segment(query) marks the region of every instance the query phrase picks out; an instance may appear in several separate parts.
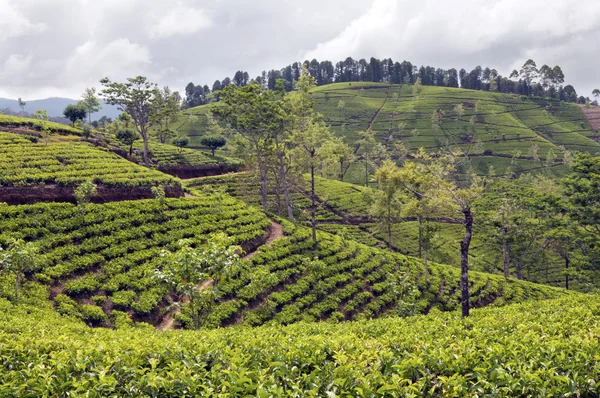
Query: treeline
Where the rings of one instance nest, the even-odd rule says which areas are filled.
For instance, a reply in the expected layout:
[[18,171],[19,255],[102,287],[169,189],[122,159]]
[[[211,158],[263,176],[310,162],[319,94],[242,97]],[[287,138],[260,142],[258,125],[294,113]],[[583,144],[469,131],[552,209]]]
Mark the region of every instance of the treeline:
[[493,68],[477,66],[469,72],[464,69],[444,69],[431,66],[417,66],[408,61],[398,62],[390,58],[378,59],[373,57],[368,61],[364,59],[356,60],[349,56],[343,61],[338,62],[311,60],[313,61],[296,62],[278,70],[264,71],[252,80],[246,71],[237,71],[232,79],[227,77],[220,81],[216,79],[211,88],[207,85],[196,85],[191,82],[186,86],[185,92],[184,107],[190,108],[219,100],[218,92],[230,85],[242,87],[252,83],[257,83],[266,89],[291,91],[298,80],[304,66],[315,80],[317,86],[341,82],[379,82],[393,84],[414,84],[418,79],[422,85],[450,87],[551,98],[568,102],[576,102],[582,104],[590,102],[589,98],[577,95],[575,88],[570,85],[563,86],[565,77],[560,66],[551,67],[544,64],[540,69],[532,59],[528,60],[519,71],[514,70],[509,77],[502,76]]

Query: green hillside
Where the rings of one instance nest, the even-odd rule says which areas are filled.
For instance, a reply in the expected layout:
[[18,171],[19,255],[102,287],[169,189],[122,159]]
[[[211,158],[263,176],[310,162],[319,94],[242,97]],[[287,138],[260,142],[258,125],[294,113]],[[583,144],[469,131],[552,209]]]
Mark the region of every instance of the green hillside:
[[[359,140],[359,132],[371,128],[380,142],[393,153],[394,144],[401,141],[412,152],[422,147],[430,151],[438,151],[448,144],[455,148],[461,148],[472,156],[473,167],[479,174],[489,174],[492,165],[495,174],[500,175],[505,173],[509,167],[515,173],[538,172],[562,176],[566,170],[562,163],[563,147],[571,151],[600,152],[600,143],[594,140],[594,132],[579,108],[575,104],[539,98],[531,99],[509,94],[431,86],[421,86],[416,93],[414,86],[356,82],[331,84],[314,88],[311,93],[316,109],[336,133],[345,137],[350,144]],[[206,115],[212,105],[205,105],[184,111],[177,125],[179,132],[190,135],[191,143],[197,142],[206,129]],[[355,166],[348,173],[348,182],[364,183],[364,177]],[[433,128],[433,116],[439,109],[441,125],[437,128]],[[456,112],[455,108],[459,103],[462,107],[462,115]]]

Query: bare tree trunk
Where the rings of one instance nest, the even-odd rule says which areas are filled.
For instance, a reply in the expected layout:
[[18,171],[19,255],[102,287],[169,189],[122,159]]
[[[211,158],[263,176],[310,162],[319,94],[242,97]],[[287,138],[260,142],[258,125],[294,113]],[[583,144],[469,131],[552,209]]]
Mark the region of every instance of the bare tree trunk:
[[419,233],[418,241],[419,239],[418,246],[418,257],[421,258],[422,256],[422,242],[423,236],[422,231],[423,233],[422,226],[422,216],[420,215],[417,216],[418,222],[418,235]]
[[343,182],[345,172],[344,174],[343,161],[344,160],[340,160],[340,181]]
[[[569,255],[565,256],[565,268],[567,272],[569,269],[570,263]],[[565,287],[568,291],[569,289],[569,278],[568,271],[565,276]]]
[[20,277],[20,273],[18,271],[16,274],[15,291],[15,300],[18,300],[19,292]]
[[368,156],[366,156],[365,159],[365,186],[368,187]]
[[147,132],[142,130],[141,134],[143,139],[144,144],[143,149],[144,163],[146,167],[150,167],[149,154],[149,149]]
[[429,271],[428,264],[428,260],[429,248],[426,247],[425,249],[424,260],[425,272],[424,281],[426,282],[428,277]]
[[391,198],[388,198],[388,212],[387,216],[388,242],[388,249],[392,250],[392,243],[391,218]]
[[266,172],[263,160],[260,152],[259,145],[260,144],[256,143],[256,147],[257,151],[256,153],[258,166],[259,166],[259,174],[261,182],[261,199],[263,211],[267,211],[267,181]]
[[468,317],[470,309],[469,296],[469,282],[468,273],[469,269],[468,260],[469,249],[472,237],[473,217],[471,210],[468,206],[463,211],[465,219],[465,234],[461,244],[461,293],[462,317]]
[[515,265],[517,274],[517,279],[522,280],[523,280],[523,276],[522,267],[520,260],[516,260],[514,261]]
[[505,217],[503,213],[502,218],[502,249],[503,261],[504,275],[507,280],[509,277],[509,268],[510,264],[509,251],[508,244],[506,236],[506,228],[504,225],[504,219]]
[[313,243],[317,244],[316,227],[316,206],[315,187],[314,166],[311,161],[311,215],[312,235]]
[[281,182],[283,186],[284,199],[286,204],[288,215],[288,219],[292,222],[294,222],[293,208],[290,201],[288,184],[287,182],[283,158],[283,154],[280,148],[278,140],[278,135],[275,135],[275,139],[277,155],[279,160],[279,170]]

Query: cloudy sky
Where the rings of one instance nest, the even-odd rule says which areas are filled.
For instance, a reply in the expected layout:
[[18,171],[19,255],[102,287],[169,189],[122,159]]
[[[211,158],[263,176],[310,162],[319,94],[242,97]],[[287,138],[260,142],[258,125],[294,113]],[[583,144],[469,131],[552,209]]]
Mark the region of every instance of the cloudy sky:
[[600,87],[600,1],[596,0],[368,0],[209,0],[0,0],[0,97],[34,99],[56,96],[78,97],[86,86],[98,86],[102,76],[117,80],[141,74],[181,92],[189,81],[211,85],[215,79],[222,79],[242,69],[255,76],[263,69],[280,68],[295,61],[314,58],[336,61],[351,56],[355,58],[386,57],[445,68],[470,69],[477,65],[495,67],[501,74],[508,74],[530,57],[539,64],[561,65],[569,82],[583,95],[590,96],[592,88]]

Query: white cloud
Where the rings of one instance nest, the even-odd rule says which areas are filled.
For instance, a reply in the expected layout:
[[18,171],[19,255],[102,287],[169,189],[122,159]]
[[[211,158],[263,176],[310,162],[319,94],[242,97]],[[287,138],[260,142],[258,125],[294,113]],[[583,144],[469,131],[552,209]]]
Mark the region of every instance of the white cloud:
[[168,11],[153,24],[150,28],[149,34],[151,38],[164,38],[176,35],[188,35],[213,26],[213,21],[207,15],[205,11],[186,6],[180,3]]
[[[537,63],[566,65],[567,80],[570,75],[584,91],[592,75],[580,76],[584,66],[571,61],[567,54],[574,53],[598,60],[598,55],[593,47],[600,38],[600,3],[596,0],[581,0],[575,4],[562,0],[422,0],[418,2],[411,0],[375,0],[369,11],[355,19],[340,31],[335,37],[322,41],[303,54],[303,59],[319,59],[340,60],[350,56],[356,58],[381,57],[391,57],[395,60],[408,60],[417,64],[428,64],[438,67],[471,68],[479,64],[496,68],[502,73],[510,73],[510,69],[523,64],[529,54],[535,54]],[[577,43],[578,48],[563,52],[565,43]],[[588,57],[589,52],[596,53]]]
[[[21,54],[11,54],[8,58],[4,63],[3,67],[0,71],[0,81],[5,80],[12,79],[16,77],[25,76],[30,70],[33,57],[32,53],[26,56]],[[10,82],[14,84],[14,81]]]
[[0,42],[4,41],[10,38],[13,38],[29,34],[39,33],[45,30],[47,26],[43,23],[33,23],[28,19],[16,8],[10,4],[8,0],[0,0]]
[[152,62],[152,58],[150,52],[147,47],[131,42],[126,38],[119,38],[105,45],[102,45],[94,41],[88,41],[82,45],[76,48],[75,53],[66,61],[65,75],[66,79],[81,78],[87,79],[91,78],[98,80],[102,77],[108,76],[114,79],[118,79],[135,74],[141,74]]

